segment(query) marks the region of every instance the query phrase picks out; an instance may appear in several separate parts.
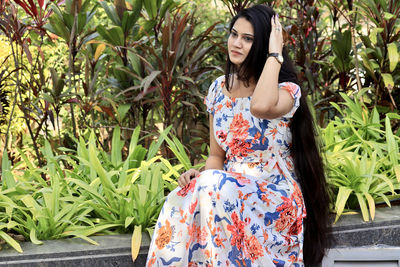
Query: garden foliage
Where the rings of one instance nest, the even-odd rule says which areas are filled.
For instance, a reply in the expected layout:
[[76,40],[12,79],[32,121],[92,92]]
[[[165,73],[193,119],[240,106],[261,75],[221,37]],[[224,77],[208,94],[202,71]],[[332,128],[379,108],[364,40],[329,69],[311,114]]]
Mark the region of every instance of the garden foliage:
[[[139,126],[133,132],[126,158],[122,159],[122,149],[125,145],[121,138],[120,128],[116,127],[113,133],[111,154],[105,153],[97,144],[92,131],[87,138],[81,137],[77,141],[77,151],[61,147],[58,154],[53,153],[50,144],[46,142],[42,152],[46,161],[43,167],[38,166],[21,153],[22,162],[12,167],[6,153],[3,159],[3,178],[0,193],[0,234],[3,239],[17,250],[22,251],[19,245],[8,233],[22,235],[25,240],[29,240],[36,244],[41,244],[43,240],[71,237],[79,237],[91,243],[97,244],[87,236],[95,234],[120,233],[130,233],[138,226],[145,231],[152,233],[152,228],[157,218],[165,198],[165,193],[170,191],[177,186],[176,180],[182,168],[201,167],[191,165],[189,159],[180,142],[175,138],[171,139],[168,135],[171,127],[162,132],[158,140],[152,142],[148,150],[138,143],[140,130]],[[172,166],[169,161],[157,154],[165,139],[181,163]],[[23,169],[21,173],[15,171]]]

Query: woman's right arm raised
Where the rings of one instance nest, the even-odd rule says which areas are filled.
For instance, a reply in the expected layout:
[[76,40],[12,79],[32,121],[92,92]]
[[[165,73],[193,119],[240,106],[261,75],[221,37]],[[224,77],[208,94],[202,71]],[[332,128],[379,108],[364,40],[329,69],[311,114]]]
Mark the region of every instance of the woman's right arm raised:
[[[224,168],[225,155],[225,151],[220,147],[216,140],[214,135],[213,122],[213,115],[211,114],[209,115],[210,119],[210,151],[209,156],[206,162],[205,169],[219,169],[223,170]],[[194,169],[190,169],[182,174],[178,179],[178,183],[180,187],[183,187],[190,183],[190,180],[196,176],[200,173],[199,171]]]

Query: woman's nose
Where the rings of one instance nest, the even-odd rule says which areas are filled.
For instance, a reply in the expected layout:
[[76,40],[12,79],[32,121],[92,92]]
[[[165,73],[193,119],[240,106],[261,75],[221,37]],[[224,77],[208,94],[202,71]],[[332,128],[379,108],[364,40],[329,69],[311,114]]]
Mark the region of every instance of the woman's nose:
[[234,40],[234,45],[238,47],[241,47],[242,43],[241,39],[242,38],[238,37]]

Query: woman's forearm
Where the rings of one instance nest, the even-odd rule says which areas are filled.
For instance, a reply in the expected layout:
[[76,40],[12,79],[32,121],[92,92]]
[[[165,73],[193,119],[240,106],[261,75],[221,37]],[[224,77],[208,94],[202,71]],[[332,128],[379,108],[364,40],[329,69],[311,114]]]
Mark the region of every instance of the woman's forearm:
[[262,73],[258,81],[255,89],[253,95],[251,102],[251,110],[255,113],[263,113],[267,112],[272,108],[276,106],[279,100],[278,87],[278,77],[281,65],[273,57],[269,57],[267,60]]

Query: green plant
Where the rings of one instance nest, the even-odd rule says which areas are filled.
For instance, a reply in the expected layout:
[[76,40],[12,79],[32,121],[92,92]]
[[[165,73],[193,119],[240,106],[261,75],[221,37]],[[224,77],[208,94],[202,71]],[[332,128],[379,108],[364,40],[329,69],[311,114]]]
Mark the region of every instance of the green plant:
[[[154,217],[156,217],[163,201],[164,195],[163,175],[168,176],[168,169],[163,164],[159,162],[160,157],[154,157],[163,140],[159,138],[158,142],[152,144],[148,150],[138,145],[139,135],[139,128],[136,128],[132,136],[127,158],[123,162],[121,152],[123,144],[120,138],[120,132],[119,128],[115,128],[113,136],[111,155],[104,154],[96,148],[94,134],[91,134],[87,146],[82,138],[79,141],[76,157],[79,163],[72,163],[73,169],[67,171],[71,174],[67,181],[75,185],[73,187],[79,195],[91,200],[89,204],[93,209],[94,216],[99,219],[103,224],[114,224],[118,226],[116,229],[120,232],[125,232],[130,230],[133,225],[142,225],[143,230],[150,229],[154,222]],[[80,170],[75,173],[75,169]],[[170,171],[169,176],[173,174]]]
[[362,33],[361,26],[358,33],[362,41],[363,46],[360,54],[365,72],[365,82],[362,87],[370,87],[375,96],[374,99],[374,104],[390,107],[392,109],[398,109],[399,99],[398,85],[400,80],[400,65],[398,64],[400,56],[399,51],[400,27],[400,2],[395,0],[384,1],[376,0],[369,0],[367,1],[358,1],[354,3],[358,9],[361,16],[364,19],[368,18],[367,29],[367,33]]
[[[203,106],[204,95],[201,91],[201,83],[207,80],[207,73],[216,67],[206,63],[206,57],[212,53],[220,42],[220,38],[213,39],[211,34],[217,24],[215,23],[197,35],[193,34],[198,24],[194,12],[182,13],[180,8],[172,12],[166,12],[164,20],[160,27],[158,38],[154,41],[149,37],[147,41],[135,49],[139,54],[149,55],[145,57],[136,55],[132,57],[132,62],[138,63],[134,69],[142,69],[144,78],[141,83],[141,95],[135,100],[156,106],[152,111],[155,115],[149,116],[151,121],[156,117],[160,118],[164,128],[172,124],[179,139],[188,147],[194,141],[193,136],[200,138],[202,142],[206,141],[202,122],[206,118],[204,110],[198,107]],[[155,98],[160,100],[155,103]],[[143,112],[144,116],[150,115]],[[167,157],[172,156],[167,153]],[[200,154],[198,150],[196,154]]]
[[[176,180],[179,175],[178,171],[184,167],[188,168],[192,167],[182,145],[175,137],[168,138],[171,126],[160,134],[158,140],[151,143],[148,149],[139,144],[139,126],[133,131],[126,157],[123,152],[124,143],[121,139],[121,131],[119,127],[115,128],[113,132],[111,153],[109,154],[99,149],[92,131],[87,142],[80,136],[76,151],[66,148],[58,148],[67,154],[55,155],[49,143],[46,141],[42,151],[46,164],[40,168],[30,160],[20,151],[21,162],[13,167],[5,151],[2,162],[2,176],[0,194],[0,237],[20,252],[19,244],[13,239],[14,233],[22,234],[25,239],[37,244],[41,244],[43,240],[70,237],[78,237],[95,244],[88,236],[100,233],[122,233],[134,231],[135,236],[139,236],[138,231],[147,231],[151,233],[163,203],[166,192],[174,189],[177,185]],[[167,160],[157,154],[161,145],[166,139],[177,156],[184,164],[173,165]],[[23,170],[21,175],[14,173]]]
[[[2,188],[0,192],[0,197],[2,204],[0,209],[2,224],[7,226],[8,230],[19,233],[29,240],[36,244],[41,244],[43,240],[70,237],[78,237],[94,244],[97,244],[87,236],[115,226],[113,225],[101,225],[88,218],[88,214],[93,210],[82,196],[77,196],[71,190],[65,180],[62,162],[66,156],[53,156],[50,145],[47,141],[42,152],[47,163],[41,169],[36,166],[22,154],[26,167],[24,174],[14,177],[11,172],[11,165],[6,155],[3,155],[3,171],[5,179],[2,183]],[[3,234],[2,238],[20,252],[20,247],[7,238]],[[44,180],[42,176],[47,176],[47,181]]]
[[399,148],[400,138],[392,133],[390,119],[400,119],[399,115],[392,113],[386,115],[384,124],[381,123],[376,107],[369,111],[359,99],[364,92],[354,96],[354,100],[342,93],[345,109],[340,108],[337,104],[331,103],[343,117],[337,117],[328,123],[327,127],[321,130],[324,143],[324,149],[326,156],[328,181],[331,186],[332,197],[336,197],[334,209],[337,221],[345,209],[353,210],[360,208],[365,221],[369,220],[369,214],[374,220],[375,208],[375,203],[383,201],[390,207],[390,200],[400,198],[400,180],[399,163],[400,152]]

